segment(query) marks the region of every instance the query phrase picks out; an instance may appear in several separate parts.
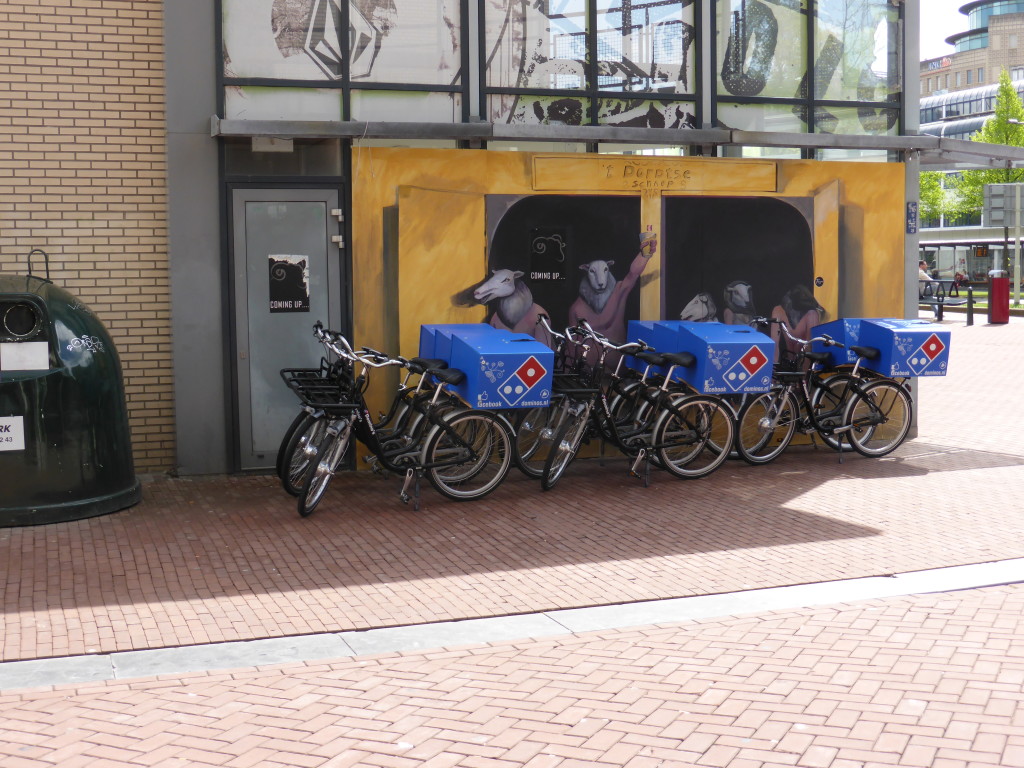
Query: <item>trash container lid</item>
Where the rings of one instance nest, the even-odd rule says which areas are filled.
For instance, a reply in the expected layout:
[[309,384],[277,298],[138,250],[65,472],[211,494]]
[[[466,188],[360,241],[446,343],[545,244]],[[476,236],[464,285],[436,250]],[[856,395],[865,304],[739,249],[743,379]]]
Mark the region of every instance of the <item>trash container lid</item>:
[[1008,276],[1007,270],[999,269],[993,269],[988,272],[989,277],[998,277],[1000,278]]

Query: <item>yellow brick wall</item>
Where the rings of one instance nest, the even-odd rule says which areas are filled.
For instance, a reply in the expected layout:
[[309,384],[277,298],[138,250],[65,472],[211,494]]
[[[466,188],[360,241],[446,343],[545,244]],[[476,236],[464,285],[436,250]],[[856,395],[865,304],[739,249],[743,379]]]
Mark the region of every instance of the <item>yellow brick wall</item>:
[[[51,278],[90,306],[114,336],[123,365],[137,472],[168,470],[174,466],[174,423],[170,335],[170,306],[167,249],[164,77],[161,0],[4,0],[0,5],[0,272],[24,273],[26,253],[37,247],[49,253]],[[35,256],[33,272],[43,275],[42,260]]]

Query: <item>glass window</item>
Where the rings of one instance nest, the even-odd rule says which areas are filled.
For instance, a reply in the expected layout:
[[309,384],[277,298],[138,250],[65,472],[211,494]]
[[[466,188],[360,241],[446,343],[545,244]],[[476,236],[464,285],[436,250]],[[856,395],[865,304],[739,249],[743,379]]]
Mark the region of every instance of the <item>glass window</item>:
[[600,100],[597,118],[600,125],[625,126],[640,125],[644,127],[677,129],[684,128],[698,128],[695,104],[687,102],[628,100],[606,98]]
[[972,84],[973,76],[973,71],[971,70],[967,70],[966,73],[966,82],[967,86]]
[[984,67],[979,67],[977,71],[977,83],[981,85],[984,81]]
[[229,87],[225,89],[225,118],[252,120],[295,120],[342,121],[342,91],[335,89],[324,89],[293,87],[268,87],[246,86],[242,87]]
[[819,0],[816,22],[816,40],[815,63],[816,99],[856,101],[883,101],[897,98],[899,90],[898,48],[901,44],[898,28],[898,9],[886,0]]
[[673,93],[694,93],[696,86],[694,79],[694,4],[653,0],[597,0],[597,39],[598,87],[602,89],[632,91],[657,91]]
[[567,0],[549,3],[528,3],[511,0],[497,0],[481,4],[484,11],[487,86],[496,88],[581,89],[586,86],[586,0]]
[[294,139],[289,151],[262,152],[253,150],[253,140],[248,138],[224,138],[225,168],[227,174],[265,176],[275,175],[290,176],[340,176],[342,172],[342,156],[339,139]]
[[755,105],[724,103],[718,104],[718,127],[740,130],[801,133],[808,132],[803,108],[784,105],[759,104]]
[[716,4],[716,43],[718,66],[718,93],[727,96],[796,97],[806,74],[807,42],[806,26],[807,0],[779,3],[750,2],[746,0],[720,0]]
[[488,100],[488,112],[491,121],[496,123],[581,125],[590,123],[590,99],[579,96],[541,96],[523,95],[519,96],[493,95]]
[[880,135],[894,135],[897,129],[899,112],[895,109],[881,109],[846,107],[841,108],[829,107],[817,107],[815,111],[815,128],[816,132],[855,135],[859,134]]
[[373,91],[354,88],[351,93],[351,119],[362,121],[426,122],[450,123],[462,121],[461,95],[456,93],[438,93],[414,91]]
[[438,0],[390,0],[381,3],[349,2],[349,30],[342,30],[341,0],[295,0],[255,3],[251,0],[222,0],[224,71],[225,77],[313,80],[341,80],[347,48],[350,77],[354,81],[449,85],[460,82],[460,4]]
[[961,72],[957,72],[956,74],[955,72],[955,86],[959,88],[962,84],[962,74]]

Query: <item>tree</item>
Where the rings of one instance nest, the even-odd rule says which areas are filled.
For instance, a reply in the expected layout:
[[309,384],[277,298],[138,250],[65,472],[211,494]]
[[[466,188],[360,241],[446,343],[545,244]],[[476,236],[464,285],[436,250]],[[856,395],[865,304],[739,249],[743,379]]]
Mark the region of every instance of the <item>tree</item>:
[[[1019,147],[1024,147],[1024,106],[1012,83],[1009,73],[1003,68],[1000,75],[993,117],[987,121],[981,129],[971,137],[972,141]],[[954,192],[949,198],[946,215],[951,216],[962,214],[977,213],[983,206],[985,184],[1024,182],[1024,168],[1002,168],[964,171],[947,179],[947,184]],[[1011,122],[1011,120],[1020,121],[1020,125]]]
[[919,176],[920,190],[920,215],[922,219],[938,219],[947,212],[948,202],[948,195],[942,184],[947,174],[937,171],[921,172]]

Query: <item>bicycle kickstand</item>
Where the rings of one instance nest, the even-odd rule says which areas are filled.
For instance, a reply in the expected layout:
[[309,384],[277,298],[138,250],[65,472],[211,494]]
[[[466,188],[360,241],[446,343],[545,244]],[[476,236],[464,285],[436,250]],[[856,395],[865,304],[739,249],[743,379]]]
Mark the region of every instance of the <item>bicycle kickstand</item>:
[[[406,473],[404,484],[400,493],[400,497],[403,503],[408,503],[412,498],[414,511],[419,511],[420,507],[420,474],[415,468],[409,468]],[[412,495],[408,492],[412,487]]]
[[631,466],[630,472],[634,477],[642,478],[644,487],[649,487],[650,481],[650,464],[646,448],[641,448],[636,459]]

